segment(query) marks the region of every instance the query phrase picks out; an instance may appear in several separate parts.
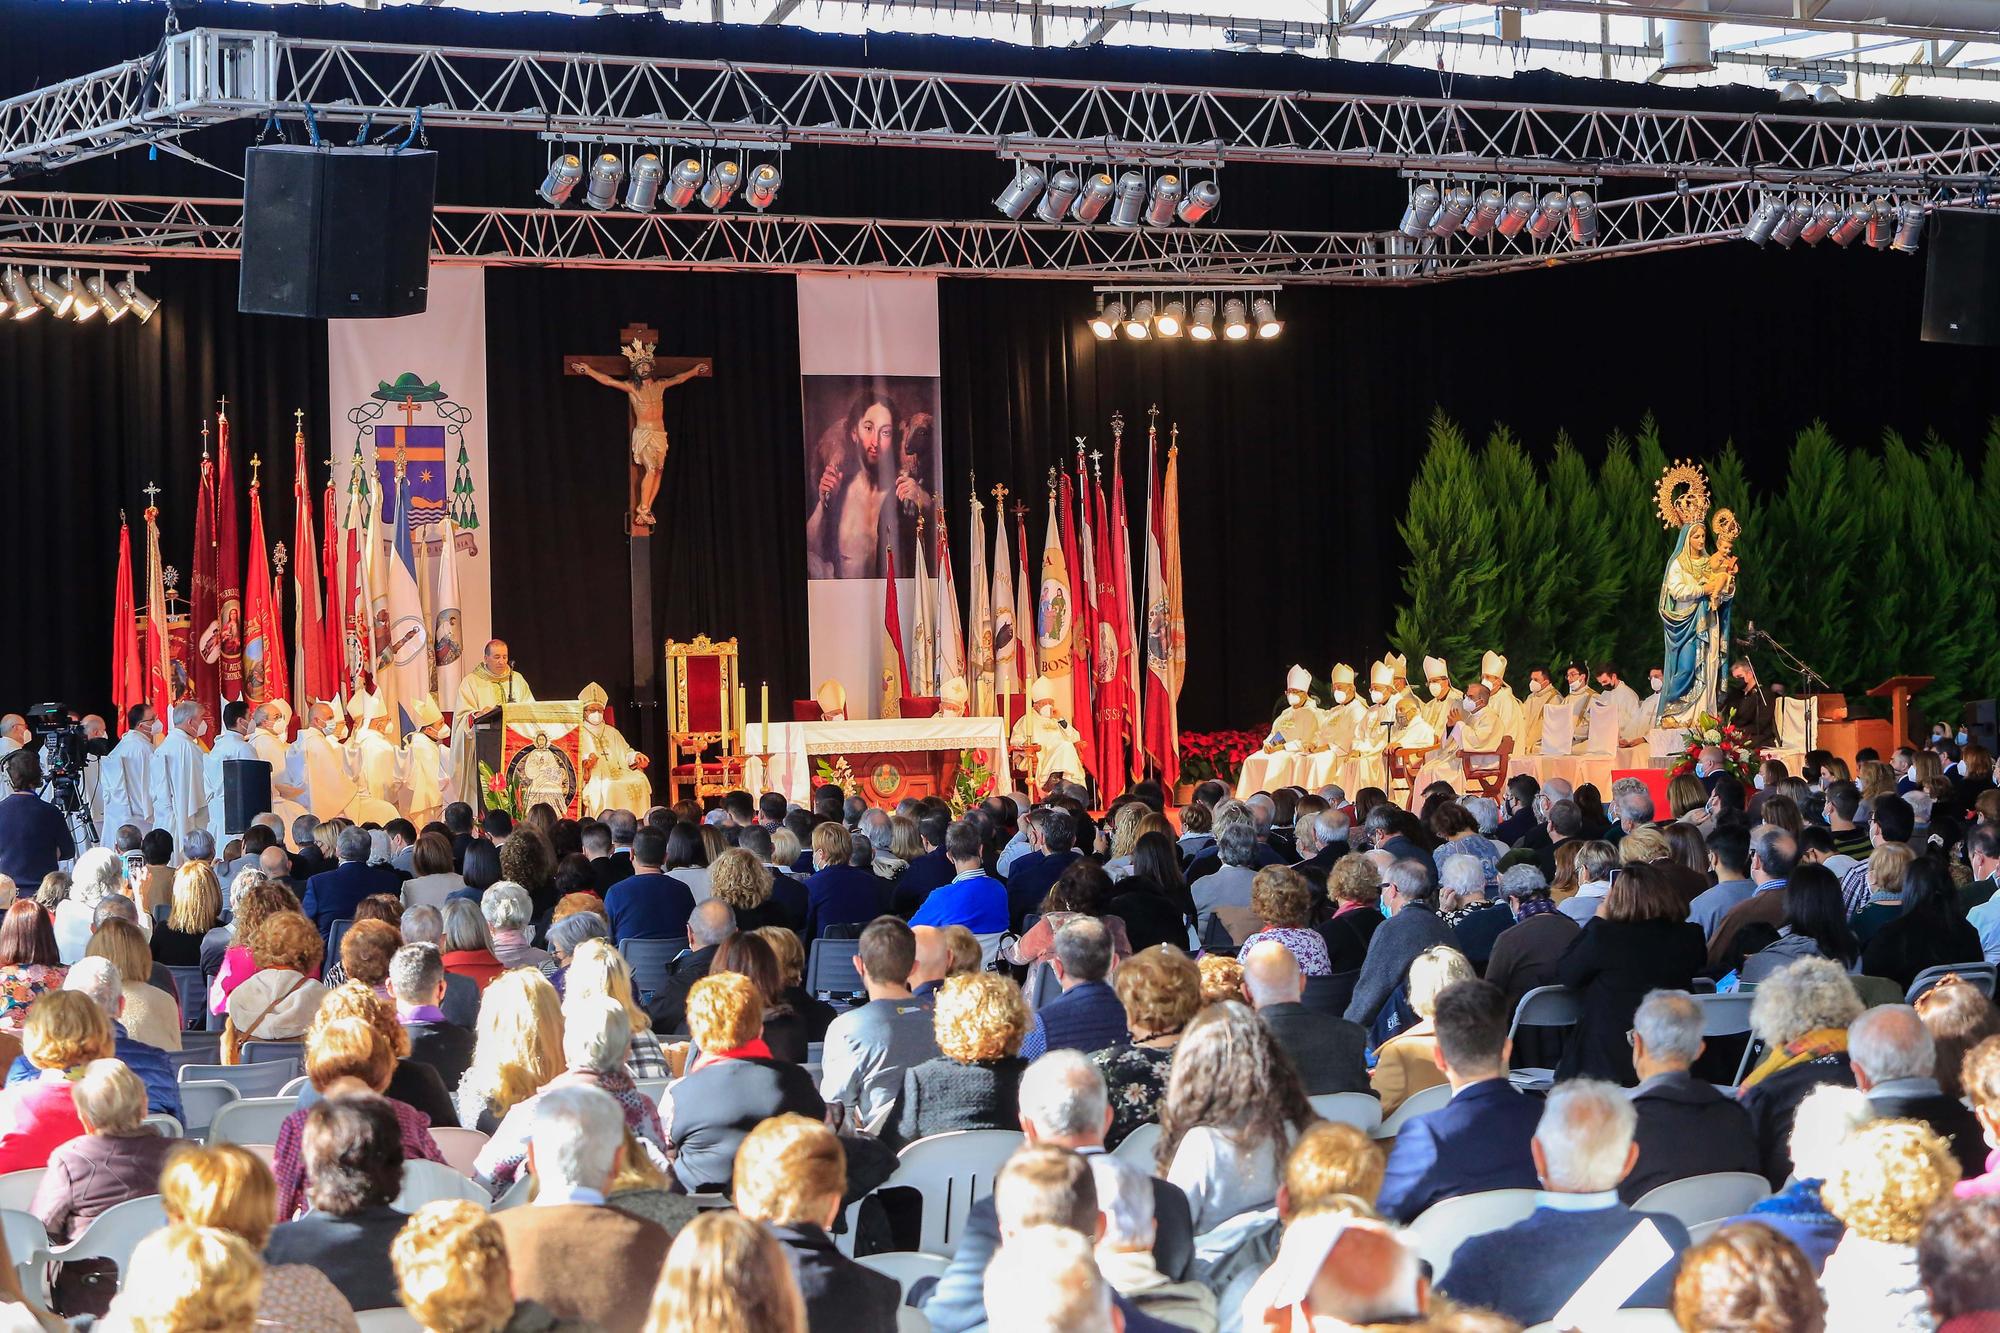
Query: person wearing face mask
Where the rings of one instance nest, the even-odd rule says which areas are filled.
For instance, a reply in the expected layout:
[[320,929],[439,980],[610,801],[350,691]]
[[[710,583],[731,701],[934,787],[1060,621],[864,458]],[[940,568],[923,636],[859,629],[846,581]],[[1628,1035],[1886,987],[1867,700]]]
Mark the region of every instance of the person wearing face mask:
[[1425,675],[1427,697],[1420,701],[1420,710],[1435,735],[1441,737],[1446,734],[1462,702],[1463,695],[1451,685],[1446,660],[1435,657],[1425,657],[1422,664]]
[[1369,680],[1369,704],[1360,716],[1350,759],[1344,769],[1348,776],[1334,779],[1344,788],[1353,792],[1369,786],[1387,789],[1387,773],[1385,755],[1396,720],[1396,710],[1392,695],[1393,668],[1385,659],[1372,665]]
[[310,706],[308,727],[301,732],[293,748],[304,782],[303,803],[310,814],[322,823],[345,814],[355,794],[355,785],[347,769],[346,756],[337,739],[338,716],[330,702],[316,701]]
[[1015,724],[1010,737],[1010,750],[1021,756],[1021,747],[1034,745],[1034,751],[1016,759],[1023,767],[1031,770],[1036,791],[1046,791],[1051,779],[1059,773],[1075,778],[1082,776],[1083,771],[1076,745],[1079,735],[1072,725],[1057,714],[1055,690],[1048,677],[1038,676],[1029,692],[1030,708]]
[[1566,694],[1545,707],[1542,715],[1541,752],[1554,755],[1568,755],[1587,743],[1591,704],[1597,697],[1589,687],[1586,669],[1581,662],[1571,662],[1565,670]]
[[1437,752],[1419,775],[1417,787],[1420,791],[1434,781],[1446,782],[1456,788],[1463,787],[1468,766],[1473,774],[1494,772],[1499,764],[1498,754],[1509,740],[1501,728],[1496,711],[1491,706],[1489,692],[1483,681],[1469,687],[1462,697],[1458,716]]
[[604,720],[608,695],[595,681],[581,691],[578,698],[584,707],[584,726],[579,745],[579,760],[585,780],[581,806],[588,817],[613,809],[646,811],[653,804],[651,784],[643,771],[650,760],[628,744],[620,731]]
[[1555,686],[1547,669],[1538,666],[1531,669],[1529,680],[1529,694],[1521,703],[1522,720],[1516,748],[1516,753],[1535,753],[1540,751],[1548,708],[1562,703],[1562,696]]
[[358,693],[349,703],[348,716],[355,725],[349,743],[347,762],[349,776],[354,780],[356,791],[348,808],[348,816],[358,823],[384,825],[400,815],[391,798],[397,787],[398,750],[385,732],[394,720],[379,693]]
[[1342,774],[1350,768],[1352,753],[1365,721],[1367,707],[1356,694],[1354,669],[1346,663],[1336,663],[1331,674],[1332,707],[1322,712],[1303,770],[1301,785],[1313,790],[1333,783],[1347,790],[1347,778]]
[[1237,791],[1238,800],[1260,791],[1269,791],[1293,782],[1301,773],[1305,747],[1312,742],[1319,728],[1319,710],[1312,704],[1309,691],[1311,675],[1302,665],[1293,665],[1287,673],[1284,695],[1287,704],[1274,721],[1260,751],[1247,756],[1241,770]]
[[1600,664],[1596,674],[1599,696],[1611,704],[1617,714],[1618,742],[1621,747],[1643,744],[1651,727],[1651,720],[1634,690],[1623,682],[1617,667],[1610,664]]
[[142,703],[131,706],[125,714],[126,731],[103,761],[100,793],[104,811],[101,827],[103,845],[112,846],[119,828],[128,824],[143,830],[151,828],[150,762],[160,726],[152,705]]
[[272,813],[278,816],[285,828],[291,828],[295,820],[307,810],[298,802],[304,791],[303,765],[295,749],[288,746],[286,736],[292,717],[291,707],[282,699],[272,699],[259,706],[252,716],[252,728],[248,739],[256,757],[271,765]]
[[1493,716],[1493,724],[1498,730],[1498,734],[1513,739],[1516,752],[1522,749],[1522,736],[1525,720],[1521,702],[1514,694],[1505,679],[1508,664],[1506,657],[1489,650],[1482,655],[1480,682],[1486,689],[1487,701],[1482,708]]
[[1389,703],[1394,704],[1404,698],[1415,700],[1415,696],[1411,690],[1407,676],[1407,654],[1398,654],[1385,657],[1384,662],[1390,669],[1391,677],[1389,691]]
[[[409,821],[419,830],[439,818],[445,805],[454,799],[449,792],[448,731],[435,701],[428,695],[419,698],[410,711],[419,729],[407,736],[398,760],[396,777],[399,807]],[[587,729],[582,752],[588,754]],[[590,716],[586,699],[586,725]],[[643,807],[622,806],[629,810]],[[646,789],[650,806],[650,788]]]
[[218,840],[241,833],[244,829],[227,827],[224,794],[224,762],[259,759],[251,741],[251,707],[247,701],[237,700],[224,704],[221,714],[223,729],[204,760],[204,778],[209,808],[208,828],[217,834]]
[[1754,667],[1747,658],[1739,658],[1730,668],[1731,681],[1722,701],[1722,713],[1743,732],[1748,744],[1760,748],[1769,748],[1775,744],[1775,704],[1770,689],[1759,682]]
[[1656,667],[1649,670],[1648,681],[1649,694],[1640,702],[1649,726],[1656,725],[1659,714],[1663,684],[1663,672],[1661,668]]
[[180,864],[189,831],[208,828],[210,811],[205,765],[206,753],[199,737],[204,726],[201,705],[190,698],[174,705],[171,715],[172,728],[152,755],[150,766],[152,826],[166,831],[173,838],[173,864]]

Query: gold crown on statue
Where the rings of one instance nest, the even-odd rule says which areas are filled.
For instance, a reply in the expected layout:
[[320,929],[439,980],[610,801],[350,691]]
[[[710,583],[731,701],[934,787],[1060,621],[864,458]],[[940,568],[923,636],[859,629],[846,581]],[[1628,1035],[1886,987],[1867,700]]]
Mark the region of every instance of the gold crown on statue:
[[1663,472],[1656,494],[1658,511],[1664,526],[1670,529],[1700,522],[1707,515],[1709,507],[1709,492],[1705,475],[1699,465],[1681,459]]
[[654,361],[655,344],[642,342],[635,338],[631,343],[621,348],[621,352],[635,372],[643,367],[650,367]]

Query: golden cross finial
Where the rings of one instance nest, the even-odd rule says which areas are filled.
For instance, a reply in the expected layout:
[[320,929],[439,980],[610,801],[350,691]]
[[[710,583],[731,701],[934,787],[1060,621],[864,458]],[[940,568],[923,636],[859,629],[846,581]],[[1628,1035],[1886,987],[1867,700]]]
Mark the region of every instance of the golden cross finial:
[[275,545],[272,555],[272,563],[281,578],[289,559],[287,548],[283,541],[279,541]]
[[1158,413],[1160,412],[1156,404],[1149,406],[1148,413],[1151,424],[1151,427],[1156,427]]
[[258,474],[261,463],[260,456],[254,453],[251,460],[252,476],[250,483],[252,489],[258,488],[259,484]]
[[969,468],[968,475],[970,490],[970,502],[975,509],[979,507],[979,494],[975,473]]
[[1178,445],[1178,423],[1173,423],[1170,428],[1170,456],[1177,453]]
[[920,511],[917,516],[917,530],[920,542],[926,522],[926,516]]
[[1115,410],[1110,418],[1115,442],[1120,439],[1125,425],[1125,419],[1121,411]]
[[1005,513],[1005,498],[1009,489],[1003,484],[996,484],[992,489],[991,494],[995,497],[996,510]]
[[295,409],[295,432],[301,436],[303,433],[303,409]]
[[156,497],[160,490],[155,483],[150,482],[142,491],[149,496],[149,510],[156,508]]
[[1057,478],[1058,470],[1056,466],[1051,465],[1048,470],[1048,489],[1052,496],[1057,488]]

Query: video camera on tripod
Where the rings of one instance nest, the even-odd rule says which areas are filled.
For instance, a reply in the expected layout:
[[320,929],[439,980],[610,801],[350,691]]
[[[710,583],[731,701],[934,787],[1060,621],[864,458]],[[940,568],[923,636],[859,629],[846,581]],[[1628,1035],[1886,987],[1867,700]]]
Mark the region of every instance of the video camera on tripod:
[[81,780],[89,758],[107,756],[115,746],[110,737],[86,738],[81,724],[65,705],[59,702],[47,702],[29,708],[24,715],[38,737],[44,778],[51,783],[60,784],[66,780],[72,786]]

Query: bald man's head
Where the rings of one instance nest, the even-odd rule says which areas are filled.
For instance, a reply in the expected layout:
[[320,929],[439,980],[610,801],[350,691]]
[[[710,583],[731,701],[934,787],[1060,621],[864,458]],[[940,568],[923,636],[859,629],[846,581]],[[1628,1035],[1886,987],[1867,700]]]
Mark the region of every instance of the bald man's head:
[[1322,1263],[1308,1299],[1309,1313],[1315,1318],[1329,1318],[1351,1324],[1372,1324],[1421,1316],[1428,1304],[1428,1291],[1414,1250],[1381,1223],[1356,1219],[1349,1221]]
[[949,973],[951,960],[950,945],[942,929],[930,926],[917,926],[912,929],[915,937],[915,961],[908,981],[912,989],[930,982],[942,981]]
[[259,869],[268,876],[275,879],[282,879],[290,874],[291,865],[290,858],[283,846],[275,844],[264,849],[259,856]]
[[1252,947],[1242,958],[1245,992],[1254,1007],[1261,1009],[1271,1005],[1298,1002],[1304,991],[1304,979],[1296,958],[1288,947],[1275,940],[1266,940]]

